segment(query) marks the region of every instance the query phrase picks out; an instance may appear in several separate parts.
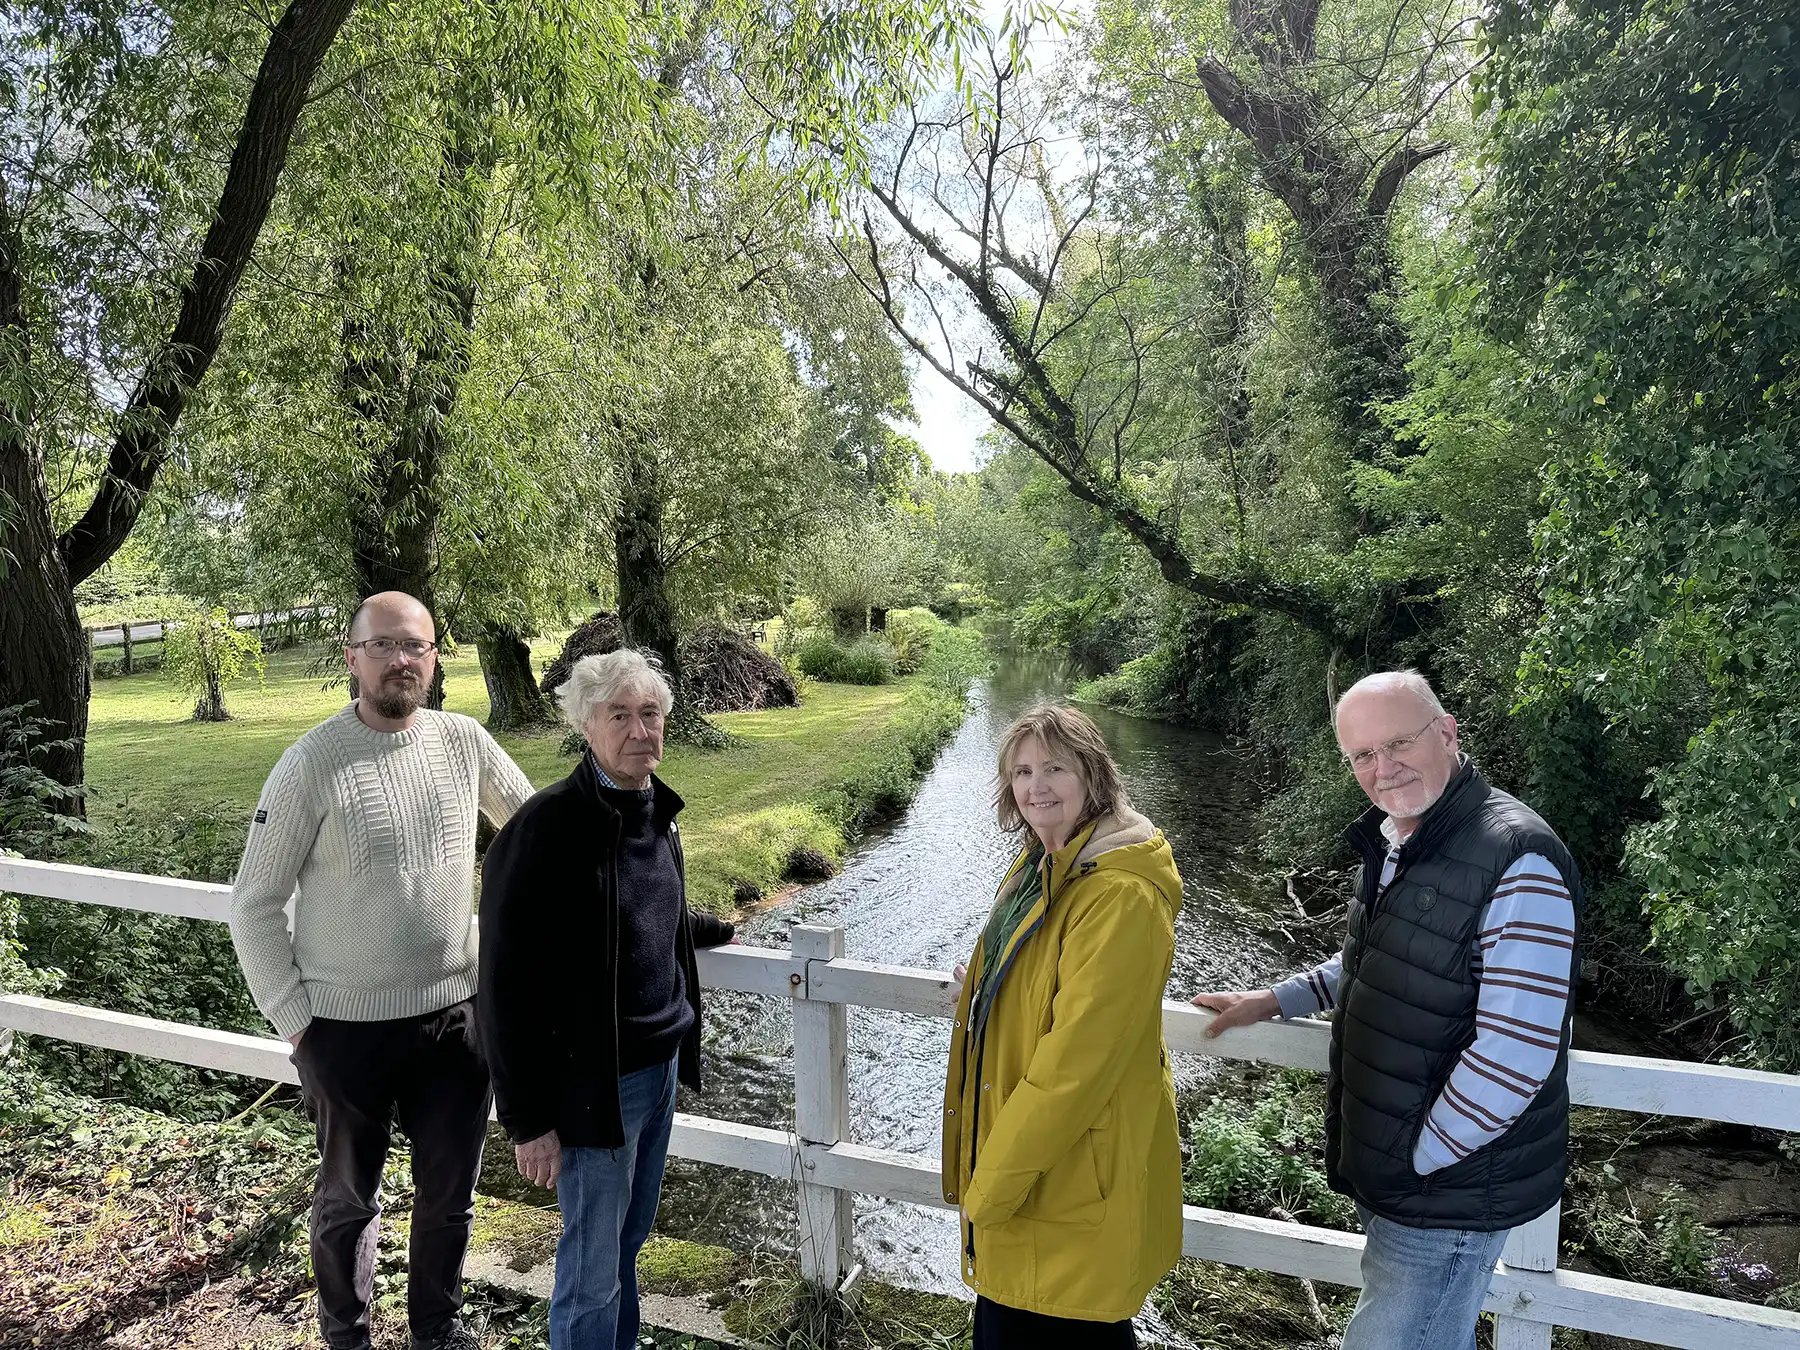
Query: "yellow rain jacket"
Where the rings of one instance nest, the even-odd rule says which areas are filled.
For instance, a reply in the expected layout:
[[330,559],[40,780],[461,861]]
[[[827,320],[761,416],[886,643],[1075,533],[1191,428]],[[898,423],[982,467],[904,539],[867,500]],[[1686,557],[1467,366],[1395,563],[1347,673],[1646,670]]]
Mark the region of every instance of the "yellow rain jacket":
[[[1046,861],[1041,895],[1001,947],[1002,982],[979,1040],[971,1029],[970,1000],[981,979],[981,943],[971,959],[954,1022],[944,1113],[942,1172],[944,1200],[964,1210],[963,1279],[977,1293],[1010,1307],[1066,1318],[1111,1322],[1131,1317],[1180,1255],[1182,1183],[1173,1083],[1162,1035],[1161,1003],[1172,960],[1181,884],[1167,840],[1143,816],[1127,808],[1086,828]],[[1001,885],[1001,898],[1015,885],[1026,855],[1021,852]]]

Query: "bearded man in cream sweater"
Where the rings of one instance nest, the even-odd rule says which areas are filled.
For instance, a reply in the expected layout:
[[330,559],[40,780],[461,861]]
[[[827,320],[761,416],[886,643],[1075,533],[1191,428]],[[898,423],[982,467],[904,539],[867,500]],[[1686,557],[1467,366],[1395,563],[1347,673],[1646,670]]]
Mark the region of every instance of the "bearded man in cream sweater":
[[361,697],[301,738],[277,763],[259,799],[232,895],[230,928],[247,983],[263,1014],[290,1043],[322,1159],[309,1224],[321,1333],[332,1350],[367,1350],[379,1212],[379,1186],[395,1114],[411,1143],[415,1196],[410,1237],[408,1307],[413,1350],[464,1350],[479,1344],[460,1324],[461,1280],[492,1093],[472,1011],[478,958],[472,919],[478,813],[501,826],[532,793],[530,782],[480,725],[468,717],[421,708],[436,671],[435,628],[429,611],[411,596],[389,591],[366,599],[352,621],[345,656]]

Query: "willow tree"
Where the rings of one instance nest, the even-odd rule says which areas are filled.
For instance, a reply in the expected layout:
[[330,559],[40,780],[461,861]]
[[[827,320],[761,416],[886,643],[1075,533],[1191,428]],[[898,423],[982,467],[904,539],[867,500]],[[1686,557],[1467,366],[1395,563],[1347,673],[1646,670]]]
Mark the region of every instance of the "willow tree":
[[216,355],[312,91],[354,0],[293,0],[275,23],[206,6],[169,5],[149,15],[108,5],[30,6],[9,15],[0,127],[8,169],[0,178],[0,497],[5,503],[0,599],[0,706],[30,704],[60,737],[46,749],[45,768],[70,788],[82,783],[88,692],[87,656],[73,588],[103,565],[128,537],[160,470],[175,448],[178,427]]

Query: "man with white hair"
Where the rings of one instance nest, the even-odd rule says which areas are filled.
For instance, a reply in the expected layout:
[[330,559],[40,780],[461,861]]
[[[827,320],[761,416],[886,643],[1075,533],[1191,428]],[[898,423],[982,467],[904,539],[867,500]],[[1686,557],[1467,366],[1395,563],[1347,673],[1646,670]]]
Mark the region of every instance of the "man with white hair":
[[462,1272],[490,1103],[488,1076],[476,1037],[473,890],[478,816],[500,826],[532,792],[528,779],[476,721],[422,707],[436,669],[436,634],[429,610],[411,595],[384,591],[365,600],[352,619],[344,655],[361,695],[290,748],[272,771],[258,801],[232,894],[229,927],[248,985],[264,1015],[289,1042],[322,1157],[309,1224],[321,1333],[332,1350],[367,1350],[380,1208],[379,1189],[395,1114],[411,1143],[415,1194],[409,1236],[408,1316],[414,1350],[473,1350],[475,1339],[459,1322]]
[[701,1006],[695,948],[731,942],[732,925],[687,908],[683,858],[676,818],[683,800],[656,776],[672,694],[655,661],[631,649],[579,660],[556,695],[565,717],[587,742],[575,771],[527,801],[495,839],[485,859],[481,915],[481,1028],[492,1071],[500,1120],[514,1142],[519,1172],[535,1183],[556,1189],[565,1229],[558,1245],[549,1321],[551,1350],[625,1350],[636,1345],[639,1321],[636,1263],[656,1213],[679,1080],[698,1090]]
[[1416,671],[1371,674],[1344,693],[1333,719],[1340,749],[1373,805],[1347,832],[1363,863],[1341,954],[1268,990],[1200,993],[1192,1002],[1217,1011],[1208,1035],[1274,1016],[1289,1018],[1333,1011],[1325,1161],[1332,1186],[1355,1201],[1367,1235],[1361,1296],[1343,1339],[1343,1350],[1388,1350],[1392,1347],[1474,1347],[1477,1318],[1509,1231],[1558,1204],[1566,1175],[1569,1096],[1566,1084],[1580,875],[1564,844],[1534,811],[1489,784],[1459,748],[1456,723]]

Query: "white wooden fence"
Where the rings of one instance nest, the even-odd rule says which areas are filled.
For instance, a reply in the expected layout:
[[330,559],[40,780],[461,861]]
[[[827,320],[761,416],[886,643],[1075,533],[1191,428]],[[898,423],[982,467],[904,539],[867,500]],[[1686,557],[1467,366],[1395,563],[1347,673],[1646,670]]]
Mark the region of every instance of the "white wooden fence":
[[[675,1119],[672,1154],[792,1181],[797,1185],[802,1272],[816,1284],[839,1284],[854,1267],[852,1196],[855,1192],[944,1208],[936,1159],[856,1143],[850,1137],[846,1008],[851,1005],[936,1017],[951,1016],[954,1002],[949,974],[844,959],[841,929],[795,926],[789,951],[733,946],[699,953],[704,985],[788,999],[794,1004],[795,1132],[681,1114]],[[1563,1326],[1695,1350],[1800,1350],[1800,1313],[1557,1269],[1557,1210],[1512,1235],[1487,1299],[1502,1350],[1548,1350],[1552,1327]],[[1800,1131],[1800,1078],[1696,1063],[1573,1052],[1569,1077],[1574,1101],[1594,1107]],[[275,1081],[296,1082],[286,1043],[0,991],[0,1027]],[[1184,1250],[1187,1256],[1350,1286],[1359,1286],[1359,1235],[1190,1206],[1185,1209]],[[0,891],[215,921],[227,917],[228,887],[0,857]],[[1172,1051],[1324,1071],[1329,1032],[1323,1023],[1267,1023],[1204,1038],[1211,1013],[1165,1002],[1165,1036]]]

